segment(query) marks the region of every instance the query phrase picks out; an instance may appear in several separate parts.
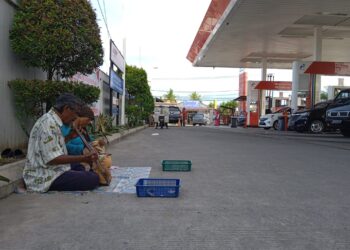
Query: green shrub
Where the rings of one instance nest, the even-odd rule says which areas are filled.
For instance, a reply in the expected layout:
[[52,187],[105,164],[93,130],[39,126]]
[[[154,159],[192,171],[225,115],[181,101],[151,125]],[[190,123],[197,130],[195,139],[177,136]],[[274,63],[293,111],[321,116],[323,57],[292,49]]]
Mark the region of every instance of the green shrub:
[[137,105],[128,105],[126,108],[125,112],[126,112],[128,120],[128,127],[132,128],[137,126],[142,125],[143,121],[142,116],[143,114],[141,108]]
[[72,93],[83,100],[85,103],[90,104],[97,101],[100,93],[100,89],[94,86],[88,85],[78,82],[50,81],[34,80],[14,80],[9,82],[9,86],[13,93],[16,115],[24,132],[29,136],[29,132],[31,128],[32,123],[51,108],[55,102],[56,98],[63,93]]

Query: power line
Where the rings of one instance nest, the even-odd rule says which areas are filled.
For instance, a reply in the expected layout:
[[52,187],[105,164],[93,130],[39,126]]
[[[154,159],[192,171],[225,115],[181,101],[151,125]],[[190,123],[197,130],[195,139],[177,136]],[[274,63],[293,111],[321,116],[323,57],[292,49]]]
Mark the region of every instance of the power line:
[[[237,96],[234,96],[230,97],[226,97],[228,98],[220,97],[210,97],[206,98],[200,97],[201,101],[226,101],[233,100],[238,97]],[[177,97],[175,98],[179,101],[188,101],[191,99],[187,97]],[[156,97],[158,97],[157,95]],[[161,97],[160,95],[159,97]]]
[[106,17],[105,16],[102,10],[99,0],[97,0],[98,5],[100,10],[100,12],[102,16],[102,18],[105,24],[109,38],[111,38],[111,37],[108,26]]
[[104,14],[107,25],[108,27],[108,22],[107,17],[105,5],[105,0],[103,0],[103,4]]
[[[175,92],[178,93],[190,93],[194,92],[201,93],[216,93],[231,92],[237,92],[240,90],[228,90],[212,91],[179,91],[173,90],[174,94]],[[169,90],[159,90],[151,89],[151,91],[158,92],[169,92]]]
[[218,79],[227,79],[236,78],[239,76],[207,76],[209,77],[206,76],[202,77],[171,77],[173,78],[166,77],[162,78],[160,77],[152,78],[152,80],[195,80]]

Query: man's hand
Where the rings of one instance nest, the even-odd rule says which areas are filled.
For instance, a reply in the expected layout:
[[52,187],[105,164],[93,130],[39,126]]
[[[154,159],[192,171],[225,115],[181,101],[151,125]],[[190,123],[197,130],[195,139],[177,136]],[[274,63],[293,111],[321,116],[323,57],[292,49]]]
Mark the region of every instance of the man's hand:
[[98,142],[98,143],[100,147],[104,147],[106,144],[106,143],[103,139],[99,139]]
[[89,163],[90,164],[98,159],[98,154],[95,152],[91,152],[89,153],[85,155],[84,154],[83,162]]

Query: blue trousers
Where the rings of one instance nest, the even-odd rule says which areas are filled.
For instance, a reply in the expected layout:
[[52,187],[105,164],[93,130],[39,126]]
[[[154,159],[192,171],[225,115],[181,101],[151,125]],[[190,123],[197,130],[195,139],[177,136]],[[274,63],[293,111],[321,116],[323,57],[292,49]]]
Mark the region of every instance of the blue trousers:
[[85,191],[92,190],[99,186],[99,178],[97,174],[93,172],[89,171],[85,171],[84,166],[78,163],[74,163],[76,164],[71,164],[71,170],[65,172],[60,176],[54,180],[50,187],[49,191]]

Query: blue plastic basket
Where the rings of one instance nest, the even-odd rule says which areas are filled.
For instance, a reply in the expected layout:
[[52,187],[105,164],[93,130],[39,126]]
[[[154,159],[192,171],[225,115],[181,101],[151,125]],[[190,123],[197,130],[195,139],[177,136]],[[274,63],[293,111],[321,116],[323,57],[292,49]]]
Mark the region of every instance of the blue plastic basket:
[[142,178],[144,179],[139,179],[135,186],[136,186],[136,192],[138,197],[178,197],[179,195],[180,181],[179,179],[156,179]]

